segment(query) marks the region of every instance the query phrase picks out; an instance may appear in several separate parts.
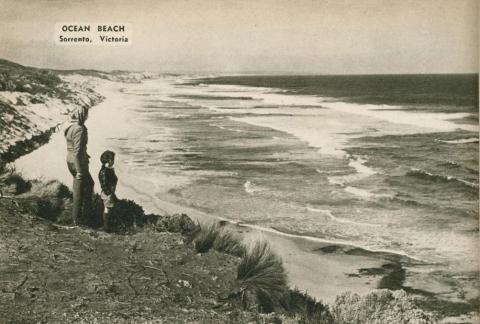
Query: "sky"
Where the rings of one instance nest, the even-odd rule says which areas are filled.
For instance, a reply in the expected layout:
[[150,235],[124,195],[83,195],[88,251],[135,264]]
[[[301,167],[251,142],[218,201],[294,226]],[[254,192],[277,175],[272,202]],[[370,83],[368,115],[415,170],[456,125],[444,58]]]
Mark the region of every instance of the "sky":
[[[161,72],[200,73],[248,73],[345,74],[446,73],[478,73],[478,0],[235,0],[114,0],[110,1],[102,0],[0,0],[0,57],[30,66],[66,69],[89,68],[104,70],[145,70]],[[55,24],[77,22],[131,24],[132,29],[131,46],[85,45],[68,46],[56,44]]]

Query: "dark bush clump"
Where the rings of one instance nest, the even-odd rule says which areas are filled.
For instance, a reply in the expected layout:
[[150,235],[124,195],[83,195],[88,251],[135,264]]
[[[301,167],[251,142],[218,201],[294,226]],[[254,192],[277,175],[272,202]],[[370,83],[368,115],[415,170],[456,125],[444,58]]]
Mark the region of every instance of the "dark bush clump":
[[143,208],[131,200],[123,199],[117,201],[112,211],[111,222],[111,226],[113,231],[118,232],[126,232],[132,228],[136,225],[138,219],[143,219],[145,214]]
[[415,306],[413,299],[402,290],[391,291],[386,289],[374,291],[364,296],[360,296],[357,294],[348,292],[337,297],[335,303],[332,308],[332,313],[335,323],[342,324],[358,323],[381,324],[385,323],[394,324],[414,323],[419,324],[429,324],[436,323],[435,319]]
[[329,324],[333,323],[333,318],[329,310],[328,306],[318,301],[306,293],[295,288],[289,291],[281,302],[288,315],[293,316],[300,317],[300,323],[310,323]]
[[2,183],[0,185],[1,194],[8,195],[8,194],[12,195],[16,195],[21,194],[26,192],[30,189],[32,185],[30,181],[25,180],[21,175],[17,174],[14,173],[7,176],[3,179],[2,178]]
[[175,214],[173,215],[167,215],[163,217],[159,220],[158,225],[163,227],[166,230],[170,232],[186,234],[194,232],[197,228],[197,225],[185,214]]
[[155,214],[145,214],[143,217],[137,218],[137,226],[142,227],[149,226],[153,229],[157,231],[164,231],[166,230],[163,226],[159,220],[161,220],[162,216]]
[[27,203],[31,212],[37,216],[53,221],[56,221],[56,216],[60,214],[61,210],[61,207],[53,201],[46,199],[38,199],[40,200],[35,200],[30,202],[30,204]]
[[91,209],[90,211],[86,213],[85,225],[95,228],[99,228],[99,227],[103,226],[103,218],[104,206],[103,201],[100,195],[98,194],[94,194],[92,198],[92,202]]
[[62,220],[62,223],[71,223],[71,219],[70,215],[67,216],[65,211],[68,209],[72,195],[68,188],[63,184],[55,180],[46,182],[32,181],[30,190],[19,196],[19,202],[31,213],[40,217],[54,221]]

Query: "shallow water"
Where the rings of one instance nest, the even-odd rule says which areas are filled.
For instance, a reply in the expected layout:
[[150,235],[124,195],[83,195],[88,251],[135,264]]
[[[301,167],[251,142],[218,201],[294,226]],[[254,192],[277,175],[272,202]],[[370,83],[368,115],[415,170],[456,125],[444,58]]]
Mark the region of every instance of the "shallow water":
[[371,250],[392,250],[427,262],[453,265],[471,270],[476,268],[475,246],[478,242],[478,148],[476,126],[452,120],[471,116],[467,109],[452,108],[453,112],[434,112],[432,107],[421,111],[401,110],[403,106],[355,103],[303,94],[295,94],[276,88],[190,83],[163,80],[130,87],[124,93],[138,98],[138,106],[131,109],[139,116],[134,123],[148,132],[144,137],[119,141],[119,148],[135,174],[152,179],[152,172],[166,174],[180,179],[175,187],[170,183],[156,183],[157,193],[167,192],[167,199],[228,218],[289,232],[358,245]]

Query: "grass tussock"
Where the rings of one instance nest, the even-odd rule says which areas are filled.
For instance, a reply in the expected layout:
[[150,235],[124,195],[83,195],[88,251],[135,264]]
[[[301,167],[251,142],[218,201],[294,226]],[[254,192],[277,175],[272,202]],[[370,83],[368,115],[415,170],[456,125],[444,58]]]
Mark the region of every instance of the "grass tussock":
[[391,291],[393,290],[382,289],[370,293],[364,296],[349,292],[339,295],[331,309],[332,314],[334,319],[334,323],[339,324],[361,323],[380,324],[386,323],[393,324],[413,323],[418,324],[432,324],[437,322],[431,315],[426,313],[415,306],[412,298],[405,291],[401,290]]
[[214,223],[209,225],[199,225],[199,229],[193,240],[194,246],[198,253],[205,253],[209,251],[214,245],[214,243],[217,238],[219,234],[218,227]]
[[212,249],[216,250],[216,251],[232,255],[239,257],[243,257],[246,253],[246,249],[241,240],[235,233],[216,223],[204,224],[197,222],[192,225],[194,226],[189,226],[189,230],[186,234],[187,242],[190,243],[192,242],[197,252],[201,253],[205,253]]
[[264,312],[271,312],[280,307],[288,291],[287,280],[287,276],[283,267],[281,259],[277,255],[273,253],[269,246],[266,242],[256,242],[251,250],[244,255],[237,269],[237,281],[240,287],[240,299],[245,307],[251,307],[253,297],[254,304],[258,305],[260,310]]
[[202,229],[202,225],[198,221],[193,222],[193,225],[190,231],[186,232],[184,235],[186,244],[193,244],[194,246],[194,241],[196,238],[200,233]]
[[213,248],[217,251],[225,253],[239,257],[243,257],[246,253],[246,249],[240,238],[232,232],[226,229],[222,228],[219,232],[213,244]]

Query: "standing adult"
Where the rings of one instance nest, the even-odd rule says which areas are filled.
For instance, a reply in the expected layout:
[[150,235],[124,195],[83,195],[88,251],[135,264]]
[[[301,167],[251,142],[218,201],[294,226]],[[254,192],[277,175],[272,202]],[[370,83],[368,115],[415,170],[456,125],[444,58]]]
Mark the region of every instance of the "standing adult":
[[88,214],[91,213],[91,208],[94,182],[89,171],[89,155],[87,154],[88,132],[85,123],[88,117],[88,109],[85,107],[81,107],[71,112],[69,123],[65,129],[64,133],[67,144],[67,165],[70,172],[74,178],[73,183],[73,199],[72,216],[74,224],[86,224],[89,220]]

